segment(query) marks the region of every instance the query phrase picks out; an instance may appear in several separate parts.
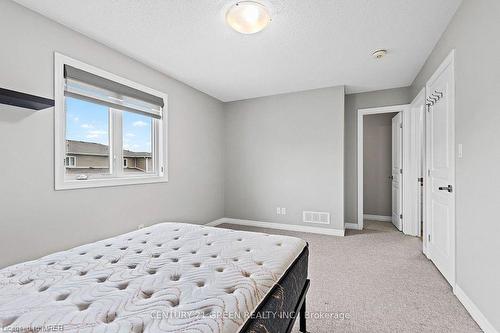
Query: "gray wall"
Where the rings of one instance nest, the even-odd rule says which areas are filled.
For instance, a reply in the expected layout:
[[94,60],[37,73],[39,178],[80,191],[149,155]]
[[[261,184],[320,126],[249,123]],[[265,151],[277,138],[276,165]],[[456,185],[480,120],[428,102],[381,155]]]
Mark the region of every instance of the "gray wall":
[[412,101],[410,87],[372,92],[346,95],[345,100],[345,173],[344,181],[345,183],[345,210],[345,222],[352,223],[357,223],[357,109],[405,104],[407,104]]
[[223,112],[222,103],[181,83],[163,75],[115,51],[51,21],[12,2],[3,0],[0,4],[0,37],[3,47],[0,53],[0,86],[46,97],[53,98],[53,52],[57,51],[169,94],[169,151],[170,181],[166,183],[65,191],[54,191],[53,141],[54,133],[52,108],[37,112],[0,105],[0,159],[10,163],[0,163],[0,267],[135,229],[139,222],[149,224],[166,220],[202,223],[223,217]]
[[465,0],[411,87],[415,96],[428,79],[454,47],[456,51],[456,144],[463,144],[463,157],[456,161],[456,282],[493,325],[500,332],[500,223],[496,213],[500,205],[500,178],[498,174],[500,159],[498,148],[500,144],[500,113],[498,99],[500,88],[500,0]]
[[363,178],[363,194],[364,214],[387,216],[392,216],[392,183],[390,178],[392,171],[392,118],[398,113],[388,113],[384,114],[368,115],[364,117],[363,148],[364,159]]
[[[293,224],[302,224],[302,210],[325,211],[332,213],[330,228],[343,230],[343,161],[344,87],[336,87],[239,101],[226,104],[226,150],[225,207],[226,217]],[[276,207],[285,207],[288,215],[278,217],[276,213]],[[314,224],[307,224],[313,226],[322,226]]]

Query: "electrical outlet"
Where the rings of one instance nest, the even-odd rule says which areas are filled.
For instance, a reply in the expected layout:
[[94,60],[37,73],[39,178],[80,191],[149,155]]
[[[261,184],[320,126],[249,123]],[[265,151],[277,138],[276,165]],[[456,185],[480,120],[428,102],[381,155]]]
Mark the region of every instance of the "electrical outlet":
[[281,208],[281,213],[282,215],[286,215],[287,211],[286,213],[286,208]]
[[282,208],[278,207],[276,209],[276,215],[281,215],[281,209]]
[[137,226],[137,230],[139,230],[143,228],[144,228],[144,224],[140,224]]

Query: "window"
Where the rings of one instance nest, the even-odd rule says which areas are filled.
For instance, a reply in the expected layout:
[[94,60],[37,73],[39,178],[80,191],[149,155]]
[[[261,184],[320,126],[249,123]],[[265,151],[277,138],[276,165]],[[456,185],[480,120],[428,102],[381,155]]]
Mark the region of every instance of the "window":
[[86,179],[93,179],[111,175],[111,170],[109,141],[109,129],[110,125],[109,118],[110,111],[107,107],[97,104],[66,96],[65,100],[66,122],[65,155],[71,154],[79,157],[79,164],[77,168],[66,168],[66,178],[70,179],[79,177],[86,176]]
[[76,157],[74,156],[67,156],[65,159],[65,166],[68,168],[75,167],[76,165]]
[[56,54],[55,68],[56,80],[56,148],[56,189],[64,189],[135,184],[167,181],[166,162],[166,95],[62,55]]
[[123,112],[122,116],[123,136],[123,155],[126,161],[124,167],[126,168],[125,172],[135,174],[150,174],[155,172],[153,158],[152,146],[151,144],[154,139],[153,132],[154,125],[152,119],[146,116],[129,112]]

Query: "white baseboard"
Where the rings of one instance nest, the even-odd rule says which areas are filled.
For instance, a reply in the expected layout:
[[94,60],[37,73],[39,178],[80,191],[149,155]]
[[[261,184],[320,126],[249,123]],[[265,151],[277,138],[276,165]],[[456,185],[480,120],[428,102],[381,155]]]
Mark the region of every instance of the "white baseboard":
[[223,223],[226,223],[224,222],[225,218],[220,218],[222,219],[219,219],[209,222],[204,225],[209,226],[210,226],[214,227],[219,225]]
[[360,230],[362,230],[361,226],[359,224],[355,223],[345,223],[345,229]]
[[208,226],[216,226],[224,223],[238,225],[257,227],[276,229],[283,230],[302,232],[320,234],[336,236],[344,236],[345,232],[344,230],[334,229],[330,229],[318,227],[298,225],[284,224],[275,223],[258,221],[237,219],[227,218],[223,218],[218,220],[213,221],[206,224]]
[[372,215],[368,214],[364,214],[363,216],[364,220],[368,220],[384,222],[392,222],[392,217],[390,216]]
[[453,291],[456,296],[459,300],[464,306],[471,316],[485,333],[499,333],[482,313],[472,301],[458,285],[454,286]]

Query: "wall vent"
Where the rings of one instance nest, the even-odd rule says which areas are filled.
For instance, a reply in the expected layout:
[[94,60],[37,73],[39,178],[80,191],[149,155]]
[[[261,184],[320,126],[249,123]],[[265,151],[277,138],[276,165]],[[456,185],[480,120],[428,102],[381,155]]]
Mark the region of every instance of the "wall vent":
[[326,224],[330,224],[330,213],[326,212],[321,212],[303,211],[303,222],[308,223]]

